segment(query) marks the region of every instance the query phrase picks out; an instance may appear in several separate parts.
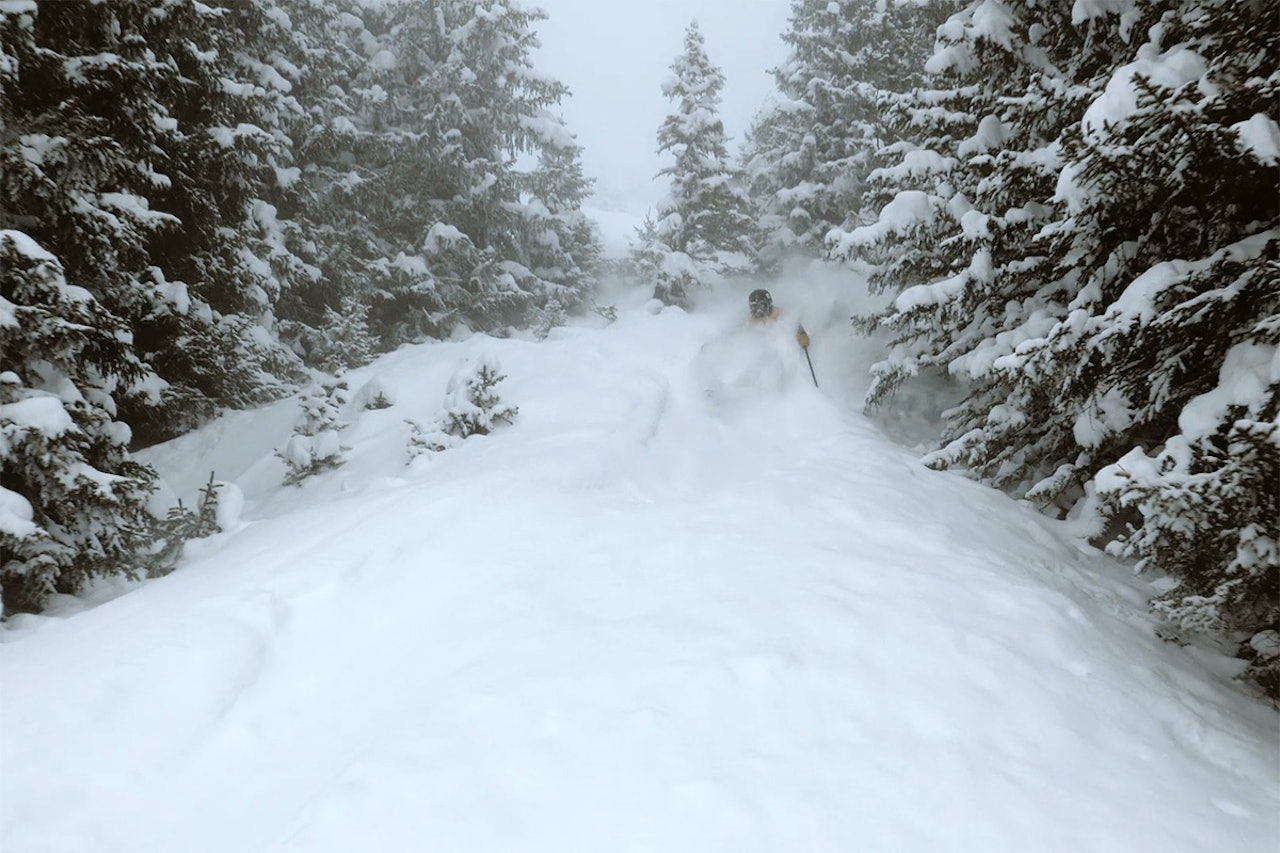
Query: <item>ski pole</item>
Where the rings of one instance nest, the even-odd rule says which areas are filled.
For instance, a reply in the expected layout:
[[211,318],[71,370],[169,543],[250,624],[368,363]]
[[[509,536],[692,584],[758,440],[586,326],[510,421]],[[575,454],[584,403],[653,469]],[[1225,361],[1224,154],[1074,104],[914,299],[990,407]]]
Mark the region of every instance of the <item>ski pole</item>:
[[810,371],[816,388],[819,387],[809,353],[808,347],[803,347]]
[[805,353],[809,368],[816,388],[819,387],[814,370],[809,352],[809,337],[803,326],[799,325],[797,332],[797,340]]

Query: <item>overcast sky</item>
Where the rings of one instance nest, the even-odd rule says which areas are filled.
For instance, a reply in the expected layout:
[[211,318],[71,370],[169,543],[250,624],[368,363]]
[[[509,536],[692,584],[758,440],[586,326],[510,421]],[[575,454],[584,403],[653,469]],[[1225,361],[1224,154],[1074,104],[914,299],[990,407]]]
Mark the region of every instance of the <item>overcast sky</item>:
[[774,89],[768,70],[786,58],[780,36],[786,26],[790,8],[789,0],[527,0],[526,5],[544,8],[551,18],[538,26],[543,48],[537,59],[538,66],[566,83],[574,93],[564,106],[565,118],[585,149],[584,160],[588,175],[597,179],[595,207],[644,212],[665,190],[653,177],[662,164],[655,151],[657,127],[671,108],[660,89],[681,46],[687,23],[696,18],[705,35],[709,57],[727,76],[721,111],[734,152],[757,107]]

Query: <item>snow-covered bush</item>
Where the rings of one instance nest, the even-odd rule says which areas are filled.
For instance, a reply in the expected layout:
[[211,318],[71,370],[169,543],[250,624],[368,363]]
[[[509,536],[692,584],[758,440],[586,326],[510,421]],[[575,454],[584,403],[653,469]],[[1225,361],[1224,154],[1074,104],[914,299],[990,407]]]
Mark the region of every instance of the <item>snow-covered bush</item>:
[[383,389],[373,395],[363,407],[368,410],[380,410],[392,407],[394,402]]
[[699,263],[683,252],[671,252],[661,256],[661,261],[651,273],[651,278],[654,284],[654,297],[666,304],[688,309],[693,294],[697,289],[711,286],[719,277],[708,267]]
[[424,455],[438,453],[458,446],[463,439],[446,431],[448,424],[444,417],[438,416],[430,421],[421,421],[414,419],[405,419],[411,430],[408,446],[408,454],[410,461]]
[[374,377],[361,386],[352,396],[352,403],[362,410],[380,410],[392,407],[395,403],[394,396],[379,377]]
[[496,387],[507,378],[498,361],[493,356],[483,355],[461,368],[449,381],[443,406],[440,414],[447,433],[464,439],[474,435],[486,435],[499,426],[512,423],[518,412],[518,406],[502,402]]
[[409,445],[410,459],[426,453],[440,452],[457,446],[461,441],[476,435],[487,435],[499,426],[512,424],[518,413],[518,407],[501,401],[496,388],[506,377],[496,359],[488,355],[483,355],[473,361],[465,364],[450,378],[442,408],[431,421],[423,422],[407,419],[412,429]]
[[564,326],[568,319],[564,304],[557,295],[552,295],[544,307],[535,308],[531,314],[529,325],[530,329],[538,340],[545,340],[553,328]]
[[306,478],[324,470],[338,467],[344,463],[343,455],[346,449],[341,445],[339,431],[345,427],[339,422],[340,407],[345,400],[346,383],[341,381],[328,385],[314,384],[302,393],[299,403],[303,414],[285,448],[276,450],[276,455],[286,463],[288,470],[284,482],[288,484],[296,484]]
[[201,489],[198,507],[194,510],[185,507],[180,500],[168,512],[166,518],[157,524],[157,538],[153,548],[155,556],[149,571],[150,576],[159,576],[172,571],[182,557],[183,547],[187,541],[210,536],[222,530],[219,520],[220,493],[224,485],[216,482],[211,471],[209,482]]
[[695,291],[713,287],[723,279],[723,270],[711,259],[696,259],[681,251],[675,251],[659,237],[656,223],[646,219],[645,225],[637,230],[638,243],[633,245],[630,261],[630,277],[639,284],[653,287],[653,297],[664,304],[689,309]]

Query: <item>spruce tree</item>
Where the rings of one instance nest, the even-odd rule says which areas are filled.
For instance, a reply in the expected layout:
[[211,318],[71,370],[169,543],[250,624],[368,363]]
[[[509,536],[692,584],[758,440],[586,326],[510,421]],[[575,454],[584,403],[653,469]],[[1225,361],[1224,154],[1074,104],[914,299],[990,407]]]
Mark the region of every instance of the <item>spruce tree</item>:
[[581,161],[582,148],[558,116],[546,113],[531,121],[529,129],[539,137],[538,163],[534,169],[522,175],[522,192],[520,257],[541,283],[543,308],[535,306],[531,315],[535,324],[549,312],[580,309],[589,302],[602,253],[601,242],[595,225],[582,210],[582,204],[590,195],[593,181],[585,176]]
[[659,245],[658,253],[681,256],[658,265],[658,296],[666,301],[680,301],[672,288],[673,276],[688,275],[703,283],[719,275],[742,271],[747,266],[753,228],[747,197],[739,173],[731,163],[719,107],[725,79],[721,70],[710,62],[699,26],[693,21],[685,32],[683,50],[671,67],[671,76],[663,85],[663,94],[674,103],[674,111],[664,120],[658,132],[658,153],[670,155],[673,161],[658,173],[670,181],[669,195],[660,205],[648,251]]
[[518,414],[518,407],[502,401],[497,388],[507,377],[497,359],[488,355],[484,355],[462,366],[451,378],[447,387],[445,400],[439,418],[446,433],[464,439],[477,435],[487,435],[500,426],[511,424]]
[[349,296],[343,300],[340,312],[327,308],[323,326],[315,337],[310,360],[321,369],[334,374],[346,369],[359,367],[371,362],[376,343],[368,331],[367,307],[354,296]]
[[760,260],[767,265],[798,249],[813,255],[825,253],[825,239],[832,228],[861,224],[868,175],[884,162],[883,149],[903,138],[899,128],[885,117],[895,98],[923,83],[923,66],[933,46],[935,28],[958,3],[942,0],[920,3],[879,3],[874,0],[793,0],[789,27],[783,38],[790,49],[787,62],[773,70],[777,91],[774,101],[757,115],[742,154],[766,243],[759,250]]
[[[1275,73],[1274,47],[1280,40],[1280,19],[1255,14],[1246,4],[1221,3],[1206,11],[1186,6],[1164,20],[1132,59],[1110,75],[1100,97],[1062,140],[1068,162],[1057,189],[1068,227],[1052,229],[1061,277],[1086,270],[1068,313],[1027,356],[1031,370],[1050,363],[1060,376],[1061,407],[1072,420],[1071,473],[1043,490],[1053,497],[1070,480],[1082,480],[1103,464],[1098,486],[1111,514],[1137,510],[1133,528],[1115,549],[1179,579],[1180,584],[1160,598],[1156,609],[1182,628],[1255,634],[1280,629],[1280,263],[1280,126],[1280,74]],[[1270,673],[1270,689],[1280,696],[1280,659],[1259,659],[1258,674]]]
[[155,440],[192,426],[220,405],[244,405],[277,396],[296,375],[296,361],[270,337],[271,304],[281,287],[265,257],[262,230],[272,213],[259,205],[259,189],[285,154],[268,126],[274,81],[245,57],[253,52],[249,35],[270,29],[270,19],[259,5],[156,4],[139,0],[115,3],[67,2],[19,6],[0,17],[0,42],[8,59],[0,70],[0,114],[7,131],[0,149],[0,211],[9,225],[20,227],[60,260],[69,275],[130,326],[135,349],[152,374],[119,395],[122,414],[142,441]]
[[[334,360],[334,341],[369,338],[362,283],[365,274],[358,259],[370,240],[367,216],[347,190],[361,179],[358,164],[338,161],[343,117],[352,111],[354,73],[361,63],[361,36],[367,36],[359,22],[360,5],[350,0],[258,0],[273,5],[270,17],[274,26],[260,33],[257,52],[270,62],[258,62],[266,79],[274,80],[271,130],[289,156],[275,165],[264,189],[262,243],[281,288],[274,306],[277,335],[311,367],[331,371],[346,359]],[[348,366],[357,366],[366,355],[353,354]]]
[[52,592],[73,593],[90,577],[112,574],[134,575],[147,568],[155,521],[145,509],[155,481],[154,471],[128,458],[129,428],[116,419],[115,394],[145,372],[127,345],[129,334],[122,321],[104,309],[87,290],[67,283],[61,263],[27,235],[12,229],[0,231],[0,553],[0,598],[4,612],[37,611]]
[[[522,323],[552,296],[580,303],[590,285],[595,239],[579,208],[588,186],[581,174],[576,144],[553,112],[566,89],[532,67],[531,55],[537,44],[532,27],[542,15],[511,4],[479,5],[458,0],[399,0],[342,14],[337,33],[346,46],[337,64],[339,80],[326,89],[334,112],[322,139],[303,154],[303,176],[326,201],[325,229],[338,237],[338,247],[321,265],[369,306],[369,326],[383,348],[424,337],[446,335],[457,322],[497,331]],[[541,164],[530,174],[515,168],[520,153]]]
[[1237,3],[1146,2],[1074,7],[1009,0],[972,7],[948,21],[930,66],[942,88],[917,94],[911,107],[922,133],[897,164],[872,179],[900,186],[875,224],[848,230],[839,241],[843,251],[881,262],[874,281],[899,293],[889,310],[868,322],[897,333],[892,350],[876,371],[870,402],[884,401],[898,384],[920,370],[944,370],[966,382],[966,400],[948,412],[944,437],[930,464],[964,469],[1057,511],[1102,509],[1133,525],[1116,547],[1144,567],[1169,573],[1181,582],[1157,607],[1183,627],[1235,631],[1244,639],[1276,629],[1280,604],[1279,522],[1275,510],[1278,287],[1280,130],[1275,121],[1280,83],[1268,54],[1280,35],[1280,21]]
[[432,420],[424,422],[406,418],[411,428],[408,452],[410,462],[422,455],[431,455],[455,448],[470,437],[487,435],[502,426],[512,424],[519,413],[518,407],[502,401],[496,387],[507,378],[498,360],[489,355],[481,355],[478,359],[462,364],[449,380],[443,405]]

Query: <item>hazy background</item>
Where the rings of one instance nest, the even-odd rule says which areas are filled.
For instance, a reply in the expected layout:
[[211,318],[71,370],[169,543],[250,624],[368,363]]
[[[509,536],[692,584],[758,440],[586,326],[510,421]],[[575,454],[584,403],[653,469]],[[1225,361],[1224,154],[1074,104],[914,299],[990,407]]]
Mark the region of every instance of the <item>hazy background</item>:
[[704,32],[709,59],[723,70],[727,79],[721,111],[734,153],[757,108],[775,90],[768,70],[783,61],[787,52],[779,36],[786,29],[790,0],[527,0],[527,5],[543,8],[551,17],[537,27],[544,47],[536,58],[537,66],[561,80],[573,91],[562,112],[584,148],[584,165],[589,176],[596,179],[596,196],[587,209],[599,221],[610,253],[620,252],[633,227],[665,192],[664,182],[653,180],[662,163],[656,152],[656,131],[671,107],[660,90],[672,62],[682,49],[684,29],[695,18]]

